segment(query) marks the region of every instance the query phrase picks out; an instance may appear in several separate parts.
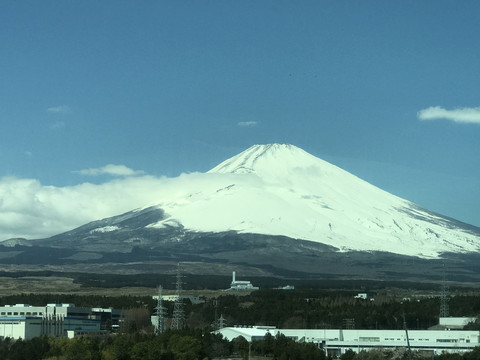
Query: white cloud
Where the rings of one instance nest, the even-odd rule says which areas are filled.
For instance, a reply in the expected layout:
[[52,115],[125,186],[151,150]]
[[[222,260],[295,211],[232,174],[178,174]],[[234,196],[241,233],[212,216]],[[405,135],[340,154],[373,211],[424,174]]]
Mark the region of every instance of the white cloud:
[[101,175],[124,176],[137,176],[145,174],[140,170],[134,170],[127,167],[123,165],[108,164],[108,165],[98,168],[92,168],[80,170],[76,172],[82,175],[95,176]]
[[257,122],[255,121],[241,121],[243,122],[238,122],[237,125],[243,127],[252,127],[257,125]]
[[161,185],[162,180],[145,176],[136,178],[127,178],[116,180],[100,185],[86,183],[69,187],[63,187],[45,186],[35,179],[21,179],[13,177],[0,178],[0,240],[16,237],[23,237],[31,239],[46,237],[70,230],[81,225],[94,220],[119,214],[150,203],[152,194],[156,195],[155,188]]
[[70,107],[66,105],[59,105],[61,106],[49,107],[47,110],[47,112],[52,113],[63,114],[70,113],[71,111]]
[[460,123],[471,123],[480,124],[480,107],[472,108],[461,108],[452,110],[448,110],[438,106],[430,107],[419,111],[417,115],[420,120],[435,120],[444,119]]
[[[208,186],[216,189],[217,183],[211,179],[222,176],[217,174],[206,174],[193,173],[182,175],[176,178],[158,178],[151,176],[130,177],[120,178],[101,184],[85,183],[73,186],[59,187],[42,185],[38,180],[9,177],[0,178],[0,241],[16,237],[31,239],[45,238],[68,231],[92,221],[121,214],[131,210],[159,204],[164,205],[177,201],[179,197],[187,199],[191,193],[200,191],[191,189],[192,180],[198,180],[202,189]],[[223,185],[231,184],[232,179],[227,179]]]

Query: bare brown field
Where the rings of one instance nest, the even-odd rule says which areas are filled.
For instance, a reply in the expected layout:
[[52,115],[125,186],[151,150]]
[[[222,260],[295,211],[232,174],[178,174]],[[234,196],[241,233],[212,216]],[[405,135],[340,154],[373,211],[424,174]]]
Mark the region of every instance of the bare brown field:
[[[0,297],[21,294],[75,294],[82,295],[119,296],[152,296],[158,294],[158,288],[140,287],[133,286],[129,287],[112,288],[86,287],[74,282],[72,278],[51,276],[47,277],[41,277],[27,276],[18,278],[0,277]],[[191,291],[185,288],[184,293],[189,294],[194,294],[208,299],[227,294],[222,290],[199,290]],[[236,291],[234,294],[240,296],[249,294],[251,291]],[[176,290],[164,290],[161,292],[165,295],[174,294]]]
[[56,265],[54,264],[43,264],[39,265],[33,264],[0,264],[0,272],[14,273],[27,271],[38,272],[75,273],[108,274],[129,275],[133,275],[146,273],[151,274],[176,274],[179,263],[183,274],[189,274],[218,275],[231,276],[233,271],[244,276],[272,276],[272,273],[256,267],[240,265],[222,264],[198,262],[186,261],[179,262],[167,261],[143,261],[141,262],[113,263],[73,264]]
[[87,295],[91,294],[109,296],[134,295],[147,296],[155,294],[157,290],[153,288],[137,287],[111,288],[96,288],[82,287],[79,283],[74,283],[72,278],[64,277],[56,277],[52,276],[46,277],[28,277],[15,278],[3,277],[0,278],[0,296],[5,296],[19,294],[78,294]]

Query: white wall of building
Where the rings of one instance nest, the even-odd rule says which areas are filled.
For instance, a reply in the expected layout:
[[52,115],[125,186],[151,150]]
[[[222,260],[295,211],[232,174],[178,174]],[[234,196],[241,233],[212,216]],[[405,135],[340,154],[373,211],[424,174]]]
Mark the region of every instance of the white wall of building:
[[476,321],[476,317],[440,317],[439,320],[439,325],[443,326],[448,327],[462,328],[469,323],[472,322]]
[[16,339],[29,339],[43,335],[51,335],[57,337],[65,336],[67,331],[71,330],[89,332],[100,332],[100,318],[92,315],[92,309],[88,308],[76,307],[72,304],[51,304],[41,307],[22,304],[0,306],[0,337],[8,337]]
[[9,321],[1,320],[0,321],[0,337],[6,338],[9,337],[15,339],[20,339],[24,337],[25,331],[25,322],[20,319],[16,320],[13,319]]
[[[327,350],[331,350],[340,355],[349,349],[357,352],[374,348],[390,348],[407,347],[407,336],[405,330],[353,330],[331,329],[278,329],[271,327],[229,327],[218,330],[226,339],[231,340],[239,336],[244,337],[247,341],[260,340],[268,333],[274,336],[280,334],[298,341],[315,343]],[[470,351],[476,346],[480,346],[480,331],[451,330],[409,330],[408,334],[411,350],[425,350],[439,355],[442,351],[450,352],[460,352]]]
[[42,327],[41,320],[37,318],[9,318],[11,319],[0,318],[0,337],[6,338],[9,337],[15,339],[30,339],[34,337],[42,336]]

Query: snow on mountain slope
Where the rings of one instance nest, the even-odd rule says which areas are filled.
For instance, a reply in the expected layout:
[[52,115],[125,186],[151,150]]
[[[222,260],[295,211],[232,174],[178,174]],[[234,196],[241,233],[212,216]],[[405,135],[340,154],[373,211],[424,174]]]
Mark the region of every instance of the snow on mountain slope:
[[233,231],[273,235],[280,235],[332,245],[342,251],[354,250],[381,251],[425,257],[436,257],[443,252],[474,252],[480,250],[480,240],[478,232],[464,229],[456,222],[420,208],[414,204],[384,191],[331,164],[313,156],[293,145],[270,144],[254,146],[220,164],[205,174],[198,174],[193,181],[189,181],[187,188],[172,188],[159,206],[168,214],[167,218],[149,226],[158,227],[182,225],[187,230],[205,232]]

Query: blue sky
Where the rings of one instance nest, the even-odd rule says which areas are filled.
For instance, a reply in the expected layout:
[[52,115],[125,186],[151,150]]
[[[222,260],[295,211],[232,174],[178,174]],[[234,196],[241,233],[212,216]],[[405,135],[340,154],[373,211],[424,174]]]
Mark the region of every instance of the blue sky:
[[[480,100],[477,92],[480,76],[480,47],[476,38],[480,32],[480,3],[476,1],[146,1],[45,1],[0,1],[0,213],[21,217],[23,203],[26,210],[35,199],[35,191],[21,199],[22,185],[33,180],[39,189],[54,188],[59,191],[87,183],[102,184],[124,176],[174,177],[184,172],[205,171],[254,144],[290,143],[335,164],[384,189],[440,213],[480,226]],[[5,205],[14,192],[20,199],[12,209]]]

